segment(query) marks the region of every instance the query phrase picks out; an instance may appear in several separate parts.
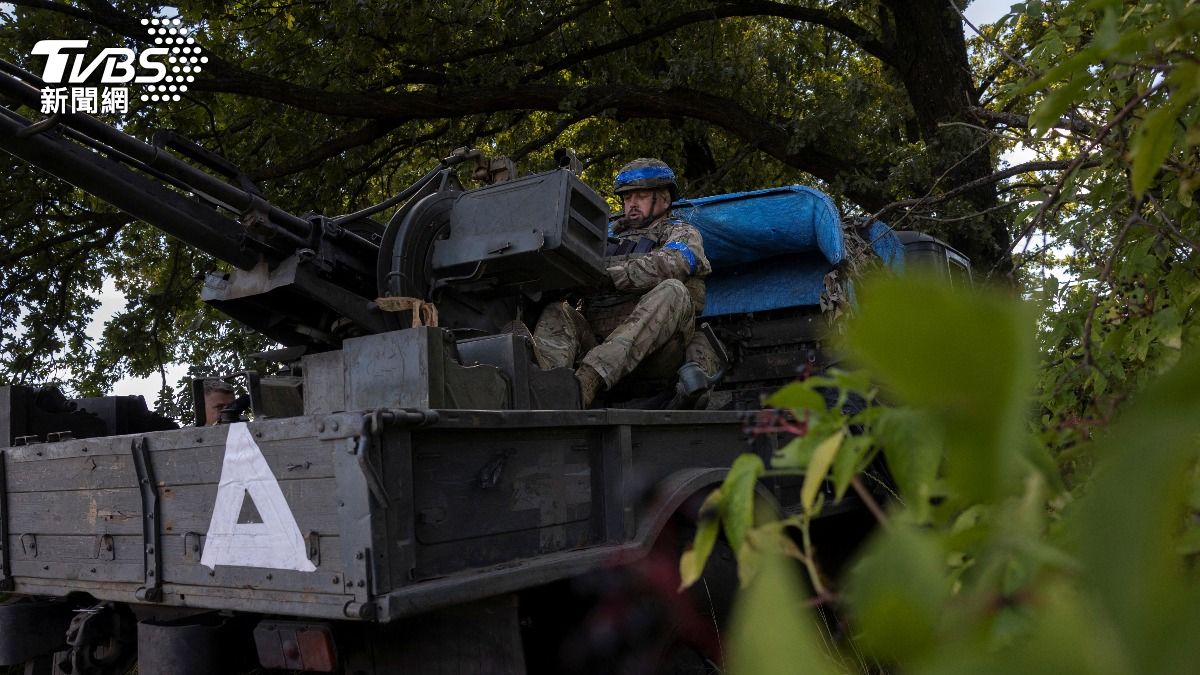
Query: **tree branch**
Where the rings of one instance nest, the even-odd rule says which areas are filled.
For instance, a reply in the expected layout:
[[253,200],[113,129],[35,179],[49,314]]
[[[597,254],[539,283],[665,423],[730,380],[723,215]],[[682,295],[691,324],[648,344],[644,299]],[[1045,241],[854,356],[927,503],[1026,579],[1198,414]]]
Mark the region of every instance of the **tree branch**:
[[[440,119],[514,110],[532,110],[560,112],[563,100],[576,100],[576,109],[612,110],[624,116],[653,119],[693,118],[722,128],[738,139],[792,167],[829,181],[853,172],[863,177],[846,195],[868,210],[887,203],[881,176],[875,175],[857,158],[841,158],[813,146],[791,147],[796,140],[785,127],[755,114],[730,99],[684,88],[666,90],[625,85],[584,87],[528,82],[515,86],[443,88],[381,93],[327,90],[303,86],[246,71],[208,51],[209,63],[204,76],[191,86],[195,90],[237,94],[282,103],[298,109],[340,117],[390,120],[396,124],[419,119]],[[825,26],[846,36],[868,52],[886,60],[891,59],[889,50],[866,30],[847,17],[826,11],[787,5],[766,0],[753,0],[683,15],[648,31],[665,31],[683,23],[715,19],[713,11],[734,16],[774,16]],[[67,12],[139,41],[145,41],[139,22],[101,2],[92,0],[93,13]],[[66,6],[39,0],[18,0],[22,4],[60,12]]]
[[[1012,128],[1029,128],[1029,116],[1017,113],[993,111],[982,107],[974,106],[969,111],[982,122],[991,126],[1002,125]],[[1053,126],[1054,128],[1065,129],[1088,135],[1095,133],[1097,127],[1089,122],[1062,117]]]
[[111,228],[118,230],[132,220],[129,216],[123,213],[104,214],[96,213],[93,217],[93,223],[80,229],[43,239],[32,245],[0,257],[0,267],[6,267],[13,264],[23,258],[45,251],[61,244],[74,241],[99,231]]
[[565,24],[585,14],[601,4],[603,0],[591,0],[582,4],[573,11],[560,16],[553,21],[547,22],[539,29],[528,35],[509,41],[449,54],[441,54],[438,58],[415,61],[418,65],[430,66],[443,63],[461,63],[477,58],[535,44],[560,28]]
[[400,124],[396,120],[378,119],[370,121],[352,132],[333,138],[301,156],[280,164],[263,168],[251,174],[250,178],[255,181],[272,179],[296,173],[315,166],[326,160],[354,147],[365,145],[385,135]]
[[65,14],[91,22],[95,22],[99,20],[98,16],[91,12],[65,3],[53,2],[49,0],[12,0],[10,4],[37,9],[49,10]]
[[820,25],[831,29],[849,38],[866,51],[886,63],[892,64],[896,55],[868,31],[847,17],[820,10],[783,4],[766,0],[752,0],[733,4],[726,4],[680,14],[657,25],[621,39],[581,50],[542,67],[523,79],[527,82],[541,79],[547,75],[570,67],[585,61],[641,44],[690,25],[727,18],[761,16],[782,18]]
[[[503,86],[371,94],[321,91],[247,73],[213,58],[220,71],[213,79],[197,80],[194,88],[243,95],[282,103],[299,109],[332,115],[366,118],[389,118],[397,122],[421,119],[439,119],[517,110],[561,112],[562,100],[576,99],[578,109],[612,110],[624,116],[652,119],[695,119],[713,124],[786,164],[824,179],[855,171],[868,174],[866,167],[811,146],[792,147],[795,139],[784,127],[762,118],[731,99],[685,88],[663,89],[625,85],[595,86],[580,89],[566,85],[527,83],[513,87]],[[881,186],[863,186],[848,195],[869,209],[886,202]]]
[[[973,189],[1024,173],[1035,171],[1048,171],[1069,169],[1073,164],[1075,160],[1060,160],[1056,161],[1040,161],[1028,162],[995,172],[987,176],[965,183],[934,197],[915,198],[896,201],[886,205],[871,216],[871,220],[878,219],[883,215],[896,209],[937,204],[949,200]],[[1086,162],[1080,166],[1086,168],[1097,166],[1098,162]]]
[[[1099,161],[1087,159],[1090,155],[1105,139],[1110,132],[1114,129],[1144,101],[1152,96],[1168,82],[1164,79],[1129,100],[1123,108],[1098,131],[1080,155],[1070,162],[1059,179],[1047,194],[1036,214],[1018,237],[1014,238],[1008,247],[1010,253],[1020,241],[1029,236],[1044,220],[1048,212],[1055,211],[1059,208],[1059,198],[1069,178],[1079,169],[1098,165]],[[989,278],[996,269],[995,265],[988,273]]]
[[564,117],[545,133],[529,141],[515,151],[509,154],[510,158],[516,162],[521,160],[529,154],[555,141],[572,126],[600,110],[594,109],[583,109]]

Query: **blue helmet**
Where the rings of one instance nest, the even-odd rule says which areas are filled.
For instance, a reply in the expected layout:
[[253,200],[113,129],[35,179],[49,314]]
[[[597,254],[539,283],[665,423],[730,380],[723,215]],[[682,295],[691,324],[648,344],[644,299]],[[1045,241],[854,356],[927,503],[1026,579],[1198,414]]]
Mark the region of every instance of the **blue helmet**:
[[658,159],[652,158],[639,158],[630,162],[620,169],[615,179],[614,192],[618,195],[635,190],[651,190],[665,188],[669,190],[671,201],[679,199],[679,193],[675,174],[668,164]]

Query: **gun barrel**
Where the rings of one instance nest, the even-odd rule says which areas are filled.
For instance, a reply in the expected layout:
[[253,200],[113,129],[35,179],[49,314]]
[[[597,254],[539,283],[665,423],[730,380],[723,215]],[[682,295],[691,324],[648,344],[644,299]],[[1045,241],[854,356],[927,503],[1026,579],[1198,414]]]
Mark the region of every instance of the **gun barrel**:
[[[262,208],[271,223],[285,232],[295,245],[311,241],[313,226],[306,220],[265,202],[255,195],[188,164],[160,148],[144,142],[106,124],[88,114],[74,113],[62,116],[60,125],[71,131],[73,138],[102,152],[117,154],[157,171],[188,190],[238,213],[243,213],[256,208]],[[40,91],[18,78],[18,74],[25,79],[37,79],[14,65],[0,60],[0,93],[35,109],[40,106]],[[27,120],[8,110],[7,115],[19,124]],[[156,221],[147,221],[167,229],[167,225]],[[97,194],[108,201],[107,196]]]
[[98,197],[137,218],[152,224],[166,232],[242,269],[252,269],[260,258],[259,253],[242,247],[241,237],[242,227],[238,222],[223,216],[215,210],[132,171],[120,163],[68,141],[59,134],[40,133],[22,134],[32,123],[0,106],[0,148]]

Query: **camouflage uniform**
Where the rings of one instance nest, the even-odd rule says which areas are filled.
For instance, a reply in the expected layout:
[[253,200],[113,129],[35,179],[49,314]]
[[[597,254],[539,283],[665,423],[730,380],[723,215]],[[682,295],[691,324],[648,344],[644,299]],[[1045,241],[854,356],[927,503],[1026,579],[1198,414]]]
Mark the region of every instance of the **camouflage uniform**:
[[608,274],[615,290],[588,298],[582,312],[566,303],[552,304],[544,310],[534,330],[535,352],[542,367],[574,367],[577,360],[595,370],[609,388],[649,357],[658,354],[666,357],[673,371],[686,356],[700,355],[693,341],[695,316],[703,310],[705,293],[703,279],[712,269],[704,254],[701,236],[694,226],[668,213],[646,225],[634,228],[618,222],[613,230],[617,238],[636,242],[646,237],[654,244],[650,253],[609,259]]

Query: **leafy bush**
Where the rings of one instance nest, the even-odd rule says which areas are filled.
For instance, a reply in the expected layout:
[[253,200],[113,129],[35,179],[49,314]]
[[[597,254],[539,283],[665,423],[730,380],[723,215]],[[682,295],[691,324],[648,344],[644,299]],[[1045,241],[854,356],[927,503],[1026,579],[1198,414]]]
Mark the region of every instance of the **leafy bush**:
[[[1200,541],[1197,451],[1200,438],[1200,359],[1187,357],[1140,392],[1102,437],[1071,451],[1095,468],[1066,486],[1059,478],[1052,449],[1041,444],[1034,398],[1035,369],[1034,316],[1028,305],[991,291],[956,292],[928,279],[891,279],[864,285],[862,309],[846,329],[848,355],[867,371],[811,379],[785,387],[770,401],[808,422],[808,430],[775,456],[770,471],[804,471],[803,513],[780,522],[753,522],[751,489],[764,468],[756,456],[739,458],[723,487],[712,496],[694,548],[680,562],[685,583],[696,578],[719,529],[737,552],[748,589],[743,595],[733,631],[731,673],[857,672],[879,669],[925,673],[1034,672],[1159,673],[1200,672],[1200,655],[1189,640],[1200,630],[1200,587],[1191,557]],[[838,497],[850,491],[857,473],[879,453],[887,460],[897,490],[873,538],[846,575],[834,584],[817,568],[808,525],[822,513],[820,481],[830,481]],[[813,609],[833,605],[848,617],[849,636],[837,642],[822,638]],[[802,562],[818,598],[810,603],[800,590],[799,577],[780,564],[781,552]],[[852,394],[872,403],[850,415],[841,409]]]

